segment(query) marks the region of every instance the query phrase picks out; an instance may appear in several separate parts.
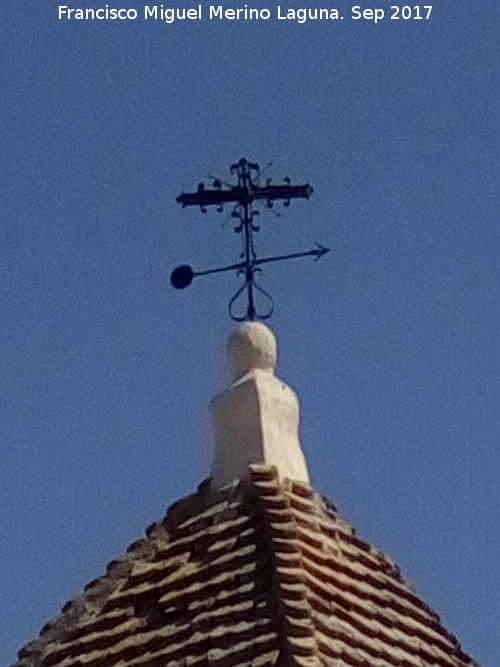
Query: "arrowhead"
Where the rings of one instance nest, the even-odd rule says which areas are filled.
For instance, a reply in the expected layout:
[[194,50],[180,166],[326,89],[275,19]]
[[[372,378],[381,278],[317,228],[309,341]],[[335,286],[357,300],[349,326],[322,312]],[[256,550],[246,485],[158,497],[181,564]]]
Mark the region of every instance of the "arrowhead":
[[329,252],[329,248],[327,248],[317,243],[317,248],[318,248],[315,252],[316,256],[315,261],[319,260],[322,256]]

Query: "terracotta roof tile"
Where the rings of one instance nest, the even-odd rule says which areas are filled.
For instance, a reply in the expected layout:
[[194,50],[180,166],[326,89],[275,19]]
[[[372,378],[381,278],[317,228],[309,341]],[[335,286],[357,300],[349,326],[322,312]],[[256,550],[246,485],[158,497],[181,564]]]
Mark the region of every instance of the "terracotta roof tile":
[[164,520],[147,528],[147,538],[134,543],[123,558],[110,564],[106,576],[88,585],[83,595],[67,604],[59,618],[45,626],[39,639],[20,651],[17,667],[264,667],[268,665],[312,667],[472,667],[475,663],[462,652],[457,640],[444,629],[438,616],[416,596],[391,559],[356,537],[354,530],[339,517],[334,507],[303,482],[280,481],[275,468],[252,465],[250,482],[237,482],[216,493],[205,482],[196,494],[173,505]]

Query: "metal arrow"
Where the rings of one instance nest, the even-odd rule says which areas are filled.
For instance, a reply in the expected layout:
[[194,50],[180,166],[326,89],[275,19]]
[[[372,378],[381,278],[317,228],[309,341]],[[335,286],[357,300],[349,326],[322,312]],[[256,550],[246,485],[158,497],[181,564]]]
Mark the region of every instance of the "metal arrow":
[[215,268],[202,271],[194,271],[190,265],[181,265],[172,271],[171,276],[171,284],[177,289],[183,289],[189,286],[195,277],[234,270],[238,271],[244,269],[258,266],[265,263],[269,263],[310,256],[314,256],[316,261],[329,252],[329,249],[317,243],[317,248],[313,250],[303,252],[265,258],[257,259],[251,263],[251,267],[247,267],[247,262],[245,261],[223,267]]

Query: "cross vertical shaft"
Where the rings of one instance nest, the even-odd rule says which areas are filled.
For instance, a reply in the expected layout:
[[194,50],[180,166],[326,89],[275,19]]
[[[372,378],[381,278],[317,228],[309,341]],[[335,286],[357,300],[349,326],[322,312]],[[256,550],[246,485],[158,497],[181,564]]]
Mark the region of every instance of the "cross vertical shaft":
[[[254,268],[255,254],[253,244],[253,217],[251,196],[243,199],[243,203],[239,204],[242,224],[244,228],[245,258],[245,282],[247,289],[247,296],[248,300],[247,311],[247,318],[251,321],[255,320],[256,314],[255,310],[253,289],[254,283]],[[240,186],[250,196],[251,178],[250,169],[248,163],[240,163],[238,166],[238,178]]]

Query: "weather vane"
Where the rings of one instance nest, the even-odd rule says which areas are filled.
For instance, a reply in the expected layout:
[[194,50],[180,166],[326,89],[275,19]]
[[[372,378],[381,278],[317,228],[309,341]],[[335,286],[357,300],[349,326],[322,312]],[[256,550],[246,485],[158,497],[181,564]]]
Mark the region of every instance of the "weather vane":
[[[230,166],[231,174],[237,174],[237,184],[228,184],[214,177],[212,188],[206,188],[204,184],[200,183],[196,192],[180,194],[176,200],[183,206],[199,206],[202,212],[206,212],[208,206],[216,206],[221,213],[225,204],[234,204],[230,217],[236,218],[235,232],[243,234],[243,250],[240,256],[242,261],[227,266],[200,271],[194,271],[190,265],[180,265],[171,273],[171,284],[178,289],[183,289],[190,285],[194,277],[233,270],[244,276],[244,282],[231,299],[228,308],[229,316],[236,321],[268,319],[274,311],[274,303],[272,297],[255,280],[255,274],[261,271],[259,267],[263,264],[308,256],[314,256],[316,260],[329,251],[318,243],[316,249],[304,252],[264,258],[258,258],[254,248],[253,233],[260,230],[253,219],[261,213],[254,209],[254,203],[260,203],[272,210],[275,201],[283,201],[285,206],[290,206],[291,199],[302,198],[308,200],[313,191],[310,185],[291,185],[290,178],[285,178],[282,185],[271,184],[271,179],[267,179],[264,185],[260,184],[261,171],[259,165],[242,158],[239,162]],[[255,305],[255,292],[260,292],[270,303],[265,311],[258,312]],[[246,314],[238,315],[235,311],[235,304],[245,291],[247,296]]]

